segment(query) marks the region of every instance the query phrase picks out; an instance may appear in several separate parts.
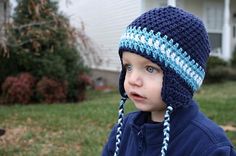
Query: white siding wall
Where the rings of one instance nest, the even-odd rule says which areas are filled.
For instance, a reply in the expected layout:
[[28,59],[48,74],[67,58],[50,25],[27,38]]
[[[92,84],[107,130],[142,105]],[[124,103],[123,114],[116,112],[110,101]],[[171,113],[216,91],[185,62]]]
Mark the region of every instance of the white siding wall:
[[[163,5],[165,2],[165,0],[155,1],[157,0],[101,0],[97,1],[93,0],[57,0],[60,1],[60,8],[65,11],[68,16],[70,16],[72,24],[79,27],[81,19],[85,25],[85,31],[88,36],[92,39],[97,50],[97,54],[102,60],[102,65],[90,64],[90,67],[98,69],[113,71],[119,71],[120,67],[120,63],[117,50],[118,50],[118,45],[119,39],[123,31],[128,24],[135,18],[143,12],[149,9]],[[201,18],[205,24],[205,20],[204,9],[205,3],[217,3],[225,1],[223,0],[207,0],[209,1],[201,0],[196,1],[192,0],[177,0],[177,6],[185,9],[193,13]],[[234,0],[231,0],[231,15],[235,10],[235,6],[236,4]],[[236,39],[231,38],[231,48],[233,49],[236,44]],[[236,22],[231,19],[232,26]],[[66,6],[66,1],[72,3]]]
[[[236,15],[236,1],[234,0],[232,0],[230,1],[231,5],[230,3],[231,15],[232,13],[231,17],[232,17],[230,24],[231,22],[232,26],[231,33],[232,31],[231,36],[231,48],[233,53],[236,49],[236,36],[235,36],[234,37],[233,34],[233,29],[235,29],[235,30],[236,31],[236,20],[236,16],[234,17],[233,13],[234,14]],[[236,32],[235,31],[235,34],[236,35]]]
[[0,40],[2,36],[3,38],[4,32],[4,23],[5,25],[7,21],[8,23],[9,18],[10,10],[9,2],[8,1],[0,0]]
[[0,24],[3,23],[4,17],[4,8],[3,7],[4,5],[2,1],[0,1]]
[[147,10],[153,9],[157,7],[158,7],[166,6],[167,4],[167,0],[142,0],[142,4],[141,5],[143,13],[144,12],[149,11]]
[[2,1],[4,0],[0,0],[0,29],[1,29],[6,19],[5,20],[5,15],[6,13],[4,9],[4,3],[6,3]]
[[79,21],[81,18],[85,25],[86,34],[94,41],[99,50],[98,51],[99,55],[102,59],[102,64],[98,66],[92,64],[91,67],[99,69],[103,69],[113,71],[120,71],[120,63],[118,53],[118,43],[121,35],[127,25],[136,17],[141,13],[141,4],[140,0],[111,0],[113,1],[101,0],[97,1],[93,0],[71,0],[72,4],[65,6],[65,0],[60,0],[60,9],[66,11],[69,16],[71,16],[72,22],[75,26],[79,26]]

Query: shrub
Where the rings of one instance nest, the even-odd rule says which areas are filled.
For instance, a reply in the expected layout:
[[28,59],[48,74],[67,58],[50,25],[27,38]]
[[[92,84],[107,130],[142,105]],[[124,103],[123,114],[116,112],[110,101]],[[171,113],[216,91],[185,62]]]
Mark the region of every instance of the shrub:
[[67,84],[65,81],[64,83],[51,79],[47,78],[49,77],[44,77],[37,83],[36,88],[36,90],[37,94],[41,97],[41,101],[44,102],[48,103],[65,102],[66,100],[66,88]]
[[[18,70],[17,63],[17,59],[15,55],[11,55],[11,57],[5,57],[0,55],[0,63],[1,61],[0,70],[0,87],[1,85],[5,80],[8,76],[20,74],[18,73],[22,73]],[[0,92],[1,94],[1,89]]]
[[220,58],[216,56],[210,56],[207,63],[207,69],[216,67],[217,66],[226,66],[229,64],[227,62]]
[[232,80],[235,81],[236,79],[236,71],[235,67],[231,66],[233,67],[228,68],[228,72],[227,75],[228,73],[227,78],[228,80]]
[[236,67],[236,47],[235,49],[232,56],[231,61],[230,59],[231,66]]
[[73,102],[84,101],[82,100],[86,99],[86,94],[85,94],[87,86],[91,85],[92,81],[90,77],[86,74],[78,74],[74,77],[71,77],[71,80],[69,76],[69,79],[70,83],[68,83],[68,92],[67,99],[69,102]]
[[[77,101],[78,91],[78,82],[77,77],[79,73],[83,73],[87,70],[79,54],[77,38],[78,38],[77,31],[76,29],[70,26],[69,19],[58,12],[58,7],[57,2],[32,0],[29,4],[29,0],[20,0],[14,11],[12,24],[7,27],[7,45],[9,57],[0,57],[1,66],[0,67],[0,86],[6,78],[11,75],[16,75],[23,72],[28,72],[30,73],[39,80],[45,77],[51,80],[57,80],[57,82],[67,82],[68,84],[67,93],[68,91],[67,100],[70,101]],[[37,93],[36,96],[32,98],[37,101]],[[53,88],[59,88],[51,86]]]
[[31,103],[31,98],[33,94],[33,88],[35,81],[34,77],[31,74],[27,73],[22,73],[15,77],[11,76],[7,77],[3,84],[2,85],[2,90],[3,94],[2,101],[4,101],[4,103],[9,103],[9,104],[13,103],[17,103],[28,104],[30,101]]
[[77,101],[82,101],[86,99],[86,93],[85,95],[86,91],[86,87],[90,85],[90,86],[92,85],[92,81],[90,77],[86,74],[81,74],[80,76],[79,74],[77,81],[78,85],[77,88],[78,90]]
[[221,82],[225,80],[226,79],[227,79],[229,72],[229,67],[227,63],[227,62],[220,58],[215,56],[210,56],[208,60],[207,65],[205,81],[206,83],[210,83]]
[[211,83],[222,82],[226,80],[236,80],[236,73],[235,66],[233,66],[232,62],[233,58],[231,61],[231,66],[225,61],[217,57],[215,57],[211,56],[208,61],[206,75],[205,82],[207,83]]
[[210,83],[215,83],[222,82],[228,79],[229,77],[230,67],[221,66],[217,66],[213,68],[208,70],[208,72],[206,76],[206,81]]

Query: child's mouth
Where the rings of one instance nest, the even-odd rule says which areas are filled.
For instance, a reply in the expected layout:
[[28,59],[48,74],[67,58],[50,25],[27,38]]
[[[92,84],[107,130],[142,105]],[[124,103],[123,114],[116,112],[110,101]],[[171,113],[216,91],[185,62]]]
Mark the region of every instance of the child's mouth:
[[146,99],[147,98],[135,92],[130,92],[130,98],[134,100],[135,101],[142,101]]

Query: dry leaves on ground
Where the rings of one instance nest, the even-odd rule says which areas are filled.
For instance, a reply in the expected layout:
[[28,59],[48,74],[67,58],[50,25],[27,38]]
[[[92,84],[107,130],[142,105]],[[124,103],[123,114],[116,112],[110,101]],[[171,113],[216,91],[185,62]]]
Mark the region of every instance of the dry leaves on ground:
[[223,131],[229,132],[227,131],[236,132],[236,127],[233,125],[229,124],[227,125],[221,125],[221,127],[225,130]]

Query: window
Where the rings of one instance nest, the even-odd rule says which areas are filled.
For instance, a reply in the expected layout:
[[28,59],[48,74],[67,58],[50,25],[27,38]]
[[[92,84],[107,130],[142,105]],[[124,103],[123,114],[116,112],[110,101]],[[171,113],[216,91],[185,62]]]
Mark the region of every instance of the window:
[[204,6],[204,22],[207,29],[211,46],[212,50],[212,53],[221,53],[222,43],[222,36],[223,24],[224,10],[223,6],[224,7],[223,3],[211,2],[213,3],[208,2],[208,3],[206,2]]
[[223,24],[223,20],[224,10],[223,6],[225,5],[218,3],[214,3],[208,4],[208,2],[205,6],[204,11],[205,20],[205,24],[208,30],[209,31],[214,32],[212,31],[217,32],[222,32]]
[[222,42],[221,44],[222,40],[222,33],[208,33],[210,43],[212,51],[212,53],[218,53],[218,54],[222,53],[221,50]]

